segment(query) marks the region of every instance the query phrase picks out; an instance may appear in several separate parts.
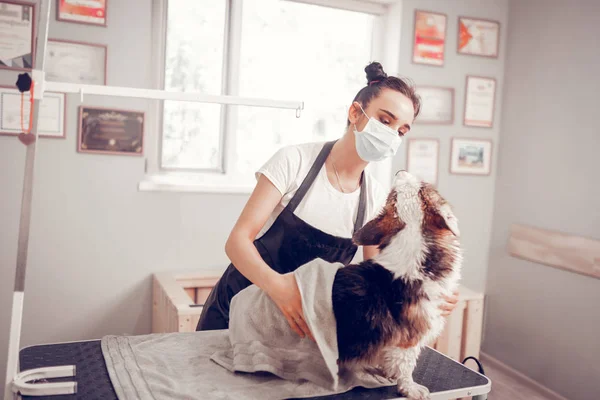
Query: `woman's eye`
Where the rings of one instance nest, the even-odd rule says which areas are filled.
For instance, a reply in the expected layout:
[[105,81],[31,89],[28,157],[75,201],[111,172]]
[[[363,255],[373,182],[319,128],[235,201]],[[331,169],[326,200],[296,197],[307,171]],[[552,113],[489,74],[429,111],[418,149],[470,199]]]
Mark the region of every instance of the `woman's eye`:
[[390,121],[385,119],[381,119],[381,122],[386,125],[389,125]]
[[405,135],[405,133],[400,131],[399,130],[398,134],[400,137],[404,137]]

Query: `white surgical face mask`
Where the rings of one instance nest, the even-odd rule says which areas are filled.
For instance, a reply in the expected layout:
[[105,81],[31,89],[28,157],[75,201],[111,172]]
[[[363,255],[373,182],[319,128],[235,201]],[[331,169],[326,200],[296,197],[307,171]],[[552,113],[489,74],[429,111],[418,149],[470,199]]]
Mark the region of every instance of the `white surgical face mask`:
[[363,113],[369,119],[362,131],[358,132],[355,125],[354,129],[355,139],[355,143],[358,155],[365,161],[370,162],[379,161],[391,156],[395,155],[402,141],[402,139],[397,132],[374,118],[367,115],[359,104]]

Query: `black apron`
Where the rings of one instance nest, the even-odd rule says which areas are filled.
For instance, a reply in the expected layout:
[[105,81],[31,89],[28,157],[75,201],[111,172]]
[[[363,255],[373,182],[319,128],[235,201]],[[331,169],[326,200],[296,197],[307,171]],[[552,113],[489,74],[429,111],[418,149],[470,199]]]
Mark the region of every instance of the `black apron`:
[[[296,208],[302,200],[323,166],[335,142],[325,144],[298,190],[264,235],[253,242],[263,260],[273,269],[282,274],[292,272],[300,266],[316,258],[320,258],[329,262],[339,262],[345,265],[349,264],[357,251],[357,247],[350,238],[342,238],[328,234],[310,225],[294,214]],[[196,329],[197,331],[208,330],[227,329],[229,322],[229,311],[230,301],[236,293],[253,284],[238,271],[233,264],[230,264],[211,292],[205,303]],[[366,180],[363,172],[358,210],[354,228],[354,232],[361,228],[364,222],[366,202]]]

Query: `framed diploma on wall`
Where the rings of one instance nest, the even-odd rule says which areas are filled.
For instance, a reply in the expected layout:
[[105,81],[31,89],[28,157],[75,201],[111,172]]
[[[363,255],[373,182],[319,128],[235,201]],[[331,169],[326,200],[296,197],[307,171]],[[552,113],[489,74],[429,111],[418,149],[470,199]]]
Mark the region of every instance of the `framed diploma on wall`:
[[488,77],[467,76],[466,80],[465,99],[464,122],[464,126],[481,127],[485,127],[489,128],[493,127],[495,107],[496,79]]
[[0,3],[0,68],[5,69],[28,70],[32,68],[34,60],[34,31],[35,11],[34,4],[16,1],[6,1],[2,0]]
[[92,153],[143,156],[145,112],[84,106],[80,106],[79,111],[78,151],[84,153]]
[[421,109],[419,115],[414,122],[417,124],[428,124],[451,125],[454,121],[454,96],[455,92],[453,88],[446,87],[424,86],[419,86],[416,90],[417,94],[421,97]]
[[450,173],[454,174],[473,175],[490,175],[491,171],[492,141],[484,139],[454,138],[453,137],[451,147]]
[[429,12],[429,11],[416,10],[415,15],[413,45],[413,51],[412,62],[414,63],[438,66],[444,66],[445,41],[446,37],[447,17],[445,14]]
[[409,139],[407,149],[407,171],[422,180],[436,186],[438,182],[439,139],[432,139],[420,138],[418,139]]
[[57,12],[56,17],[58,21],[72,22],[102,26],[107,26],[106,18],[107,4],[107,0],[95,0],[91,1],[71,0],[57,0]]
[[107,46],[103,45],[97,44],[49,39],[46,54],[45,66],[46,78],[49,81],[54,81],[84,84],[106,85],[107,65]]
[[500,29],[500,23],[497,21],[465,17],[458,17],[458,28],[457,51],[460,54],[470,55],[494,58],[498,58],[499,51]]
[[[21,93],[16,89],[0,86],[0,134],[17,136],[21,132],[28,130],[30,121],[30,111],[31,105],[29,92],[23,93],[23,103],[21,97]],[[38,123],[40,124],[38,133],[40,137],[55,138],[65,138],[66,127],[65,123],[66,95],[63,93],[57,93],[45,92],[44,97],[40,104],[39,119]]]

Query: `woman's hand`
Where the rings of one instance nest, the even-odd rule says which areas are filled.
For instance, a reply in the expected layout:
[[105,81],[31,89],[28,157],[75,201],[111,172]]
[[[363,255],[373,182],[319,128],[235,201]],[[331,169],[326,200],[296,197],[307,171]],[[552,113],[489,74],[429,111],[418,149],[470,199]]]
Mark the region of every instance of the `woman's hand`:
[[307,336],[314,341],[314,339],[305,321],[303,313],[301,295],[295,277],[294,273],[289,273],[278,276],[267,289],[266,292],[279,308],[287,320],[290,326],[299,336],[303,338]]
[[443,299],[447,302],[441,304],[439,308],[443,310],[442,316],[449,316],[456,307],[459,299],[459,294],[458,290],[455,290],[452,295],[448,296],[443,295]]

